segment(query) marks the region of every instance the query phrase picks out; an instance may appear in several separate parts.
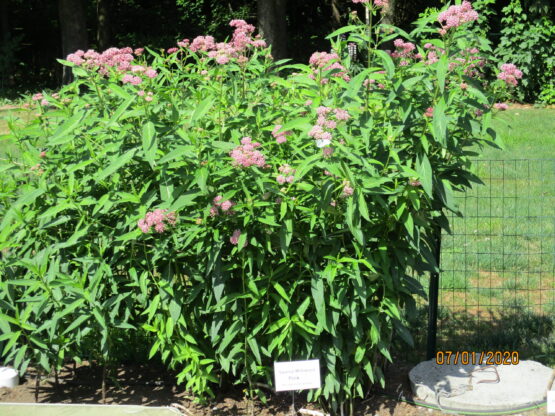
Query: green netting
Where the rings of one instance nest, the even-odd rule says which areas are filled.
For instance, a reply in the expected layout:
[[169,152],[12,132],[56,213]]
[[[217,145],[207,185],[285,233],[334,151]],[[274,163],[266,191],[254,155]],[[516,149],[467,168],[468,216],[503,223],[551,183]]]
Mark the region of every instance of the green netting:
[[36,416],[127,416],[131,415],[142,416],[175,416],[181,414],[177,409],[166,407],[152,407],[125,405],[93,405],[71,404],[43,404],[11,403],[0,403],[0,415],[19,416],[27,416],[31,415]]

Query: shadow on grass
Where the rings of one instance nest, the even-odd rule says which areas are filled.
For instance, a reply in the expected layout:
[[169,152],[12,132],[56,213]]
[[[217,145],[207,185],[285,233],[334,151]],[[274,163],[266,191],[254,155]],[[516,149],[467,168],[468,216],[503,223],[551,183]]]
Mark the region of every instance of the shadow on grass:
[[[534,360],[551,367],[555,366],[555,313],[542,314],[515,308],[510,310],[498,311],[487,310],[480,314],[475,311],[465,310],[454,312],[446,308],[439,308],[438,315],[437,351],[457,351],[494,352],[499,351],[518,352],[519,360]],[[400,345],[396,347],[401,355],[408,361],[414,363],[425,360],[427,337],[428,311],[426,307],[421,307],[416,316],[410,320],[411,331],[415,339],[415,348],[410,351]]]

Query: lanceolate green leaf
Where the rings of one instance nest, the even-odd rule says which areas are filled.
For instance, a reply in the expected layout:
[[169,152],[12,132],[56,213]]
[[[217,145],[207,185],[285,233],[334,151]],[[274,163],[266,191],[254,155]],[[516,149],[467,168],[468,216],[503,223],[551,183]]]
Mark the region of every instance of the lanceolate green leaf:
[[132,159],[137,149],[132,149],[116,158],[104,169],[100,171],[95,175],[95,180],[100,181],[111,175],[115,173],[122,167]]

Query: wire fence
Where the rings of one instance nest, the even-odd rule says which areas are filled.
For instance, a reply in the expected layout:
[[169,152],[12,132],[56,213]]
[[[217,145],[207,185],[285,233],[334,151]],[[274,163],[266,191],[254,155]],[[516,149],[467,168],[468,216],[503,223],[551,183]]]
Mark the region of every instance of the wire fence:
[[517,351],[525,357],[555,364],[555,160],[527,160],[474,160],[475,172],[484,183],[456,196],[463,217],[450,216],[451,234],[443,233],[441,240],[441,272],[439,277],[436,350],[468,351]]

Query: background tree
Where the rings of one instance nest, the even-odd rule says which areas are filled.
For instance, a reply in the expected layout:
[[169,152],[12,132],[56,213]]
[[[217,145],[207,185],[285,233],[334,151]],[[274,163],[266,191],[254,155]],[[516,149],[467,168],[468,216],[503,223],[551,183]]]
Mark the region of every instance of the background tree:
[[111,24],[110,20],[111,12],[112,0],[97,0],[97,42],[99,50],[105,50],[111,46]]
[[[79,49],[85,50],[88,48],[87,25],[84,3],[83,0],[58,0],[58,7],[62,45],[62,57],[64,58],[69,54]],[[71,75],[70,68],[64,66],[62,79],[64,83],[71,82]]]
[[286,4],[287,0],[258,0],[257,9],[257,27],[262,36],[272,47],[272,54],[275,60],[279,60],[287,57],[287,43]]

